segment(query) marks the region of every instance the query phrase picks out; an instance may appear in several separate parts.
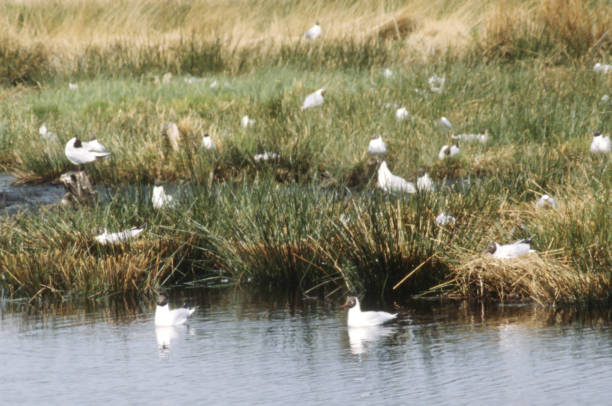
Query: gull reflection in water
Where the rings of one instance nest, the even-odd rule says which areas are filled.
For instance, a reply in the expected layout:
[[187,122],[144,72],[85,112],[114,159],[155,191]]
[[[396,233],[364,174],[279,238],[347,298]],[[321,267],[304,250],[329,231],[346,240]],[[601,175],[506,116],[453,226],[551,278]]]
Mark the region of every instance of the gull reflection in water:
[[156,327],[155,330],[156,338],[160,355],[160,357],[167,357],[170,351],[171,346],[173,341],[175,341],[179,336],[179,328],[185,328],[185,326],[164,326],[162,327]]
[[385,327],[381,326],[371,326],[367,327],[348,327],[349,342],[352,354],[359,355],[363,353],[380,339],[392,335],[396,330],[396,326],[389,326]]

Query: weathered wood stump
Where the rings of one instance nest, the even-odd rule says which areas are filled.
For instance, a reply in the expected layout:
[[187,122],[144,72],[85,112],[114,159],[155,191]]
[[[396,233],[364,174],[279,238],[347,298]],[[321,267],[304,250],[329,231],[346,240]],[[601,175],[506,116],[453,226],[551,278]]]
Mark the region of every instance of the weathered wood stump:
[[97,200],[97,194],[87,174],[83,171],[71,171],[61,175],[59,179],[61,184],[65,187],[67,193],[63,197],[60,204],[64,206],[71,206],[81,204],[91,204]]

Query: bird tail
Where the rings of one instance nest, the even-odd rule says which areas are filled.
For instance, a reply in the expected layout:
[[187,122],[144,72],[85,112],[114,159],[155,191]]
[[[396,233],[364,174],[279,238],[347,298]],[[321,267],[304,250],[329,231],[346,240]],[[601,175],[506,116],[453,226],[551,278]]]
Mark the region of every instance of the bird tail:
[[519,241],[519,243],[530,244],[532,243],[532,237],[528,237],[528,238],[523,239]]

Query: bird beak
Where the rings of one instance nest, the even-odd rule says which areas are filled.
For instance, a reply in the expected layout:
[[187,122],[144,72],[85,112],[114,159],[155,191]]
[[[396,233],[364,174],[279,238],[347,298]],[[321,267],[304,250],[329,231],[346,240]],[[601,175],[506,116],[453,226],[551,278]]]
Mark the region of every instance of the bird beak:
[[344,304],[339,306],[339,308],[344,309],[347,305],[347,303]]

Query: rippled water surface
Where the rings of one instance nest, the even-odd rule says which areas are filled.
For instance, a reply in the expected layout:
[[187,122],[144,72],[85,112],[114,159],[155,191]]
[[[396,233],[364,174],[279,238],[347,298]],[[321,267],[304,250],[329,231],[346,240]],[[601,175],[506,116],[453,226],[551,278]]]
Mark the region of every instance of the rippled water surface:
[[416,303],[401,306],[399,321],[383,328],[347,329],[345,313],[337,308],[338,303],[250,295],[229,290],[174,292],[169,304],[177,306],[186,301],[199,306],[188,327],[156,329],[153,324],[154,303],[115,302],[84,307],[68,304],[34,308],[20,303],[2,303],[0,318],[0,404],[288,404],[523,404],[610,404],[612,400],[612,334],[610,309],[585,312],[565,309],[554,311],[528,306],[471,306],[464,303]]

